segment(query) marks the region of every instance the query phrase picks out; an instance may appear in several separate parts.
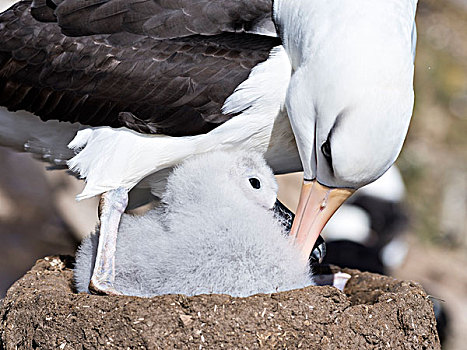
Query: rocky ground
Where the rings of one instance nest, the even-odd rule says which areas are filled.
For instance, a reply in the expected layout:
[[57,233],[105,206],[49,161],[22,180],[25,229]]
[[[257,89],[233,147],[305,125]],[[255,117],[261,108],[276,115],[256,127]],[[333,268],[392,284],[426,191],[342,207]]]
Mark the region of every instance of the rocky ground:
[[274,294],[257,295],[246,298],[235,298],[225,295],[204,295],[189,297],[178,295],[167,295],[147,299],[122,296],[96,296],[74,293],[72,285],[72,258],[55,256],[39,260],[31,271],[13,285],[3,302],[3,308],[0,312],[0,349],[94,349],[98,348],[141,349],[174,349],[178,348],[207,349],[233,348],[252,349],[256,348],[355,349],[440,349],[431,302],[418,284],[354,270],[344,270],[352,275],[343,293],[333,287],[310,287],[298,290]]

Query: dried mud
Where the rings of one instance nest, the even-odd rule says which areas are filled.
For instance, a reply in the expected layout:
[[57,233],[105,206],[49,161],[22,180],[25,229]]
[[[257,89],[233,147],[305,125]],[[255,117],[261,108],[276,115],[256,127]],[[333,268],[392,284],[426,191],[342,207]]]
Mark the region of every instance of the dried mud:
[[230,349],[282,348],[329,349],[440,349],[431,302],[418,284],[354,270],[343,270],[352,275],[343,293],[333,287],[312,287],[281,293],[256,295],[246,298],[235,298],[225,295],[202,295],[191,297],[179,295],[167,295],[148,299],[124,296],[98,296],[75,293],[72,284],[72,258],[55,256],[42,259],[22,278],[11,287],[1,305],[0,318],[0,349]]

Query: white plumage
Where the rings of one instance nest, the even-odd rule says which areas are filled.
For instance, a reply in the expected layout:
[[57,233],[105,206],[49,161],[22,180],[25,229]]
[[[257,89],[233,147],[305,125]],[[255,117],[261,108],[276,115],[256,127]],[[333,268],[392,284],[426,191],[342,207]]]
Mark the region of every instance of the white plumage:
[[[140,296],[149,296],[172,293],[180,293],[190,295],[205,293],[225,293],[234,296],[246,296],[257,293],[266,293],[299,288],[311,284],[309,265],[307,261],[297,261],[298,252],[285,235],[279,222],[275,219],[271,210],[276,200],[277,186],[272,171],[259,154],[242,152],[215,152],[191,158],[175,169],[168,179],[167,189],[163,196],[163,206],[140,217],[123,215],[119,231],[115,261],[115,289],[124,294]],[[94,235],[84,241],[78,252],[75,270],[75,280],[79,291],[87,291],[92,272],[99,236]]]
[[[320,1],[288,0],[276,0],[274,4],[274,19],[279,28],[284,48],[290,59],[292,71],[285,104],[297,142],[306,179],[316,179],[319,183],[332,187],[359,188],[377,179],[391,166],[400,152],[409,124],[413,106],[413,55],[415,47],[415,18],[416,0],[386,0],[382,1],[364,0],[351,1],[343,0]],[[329,145],[327,158],[321,148],[327,141]]]

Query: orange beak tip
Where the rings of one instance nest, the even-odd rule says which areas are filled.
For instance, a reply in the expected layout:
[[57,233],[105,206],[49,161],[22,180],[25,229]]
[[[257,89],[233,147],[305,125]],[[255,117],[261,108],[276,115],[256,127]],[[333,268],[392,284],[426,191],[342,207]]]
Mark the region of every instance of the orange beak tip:
[[311,182],[304,182],[302,189],[295,219],[291,231],[291,236],[295,236],[296,243],[304,258],[308,259],[313,249],[314,245],[322,230],[330,218],[345,201],[348,198],[354,193],[354,190],[343,188],[330,188],[319,183],[316,180]]

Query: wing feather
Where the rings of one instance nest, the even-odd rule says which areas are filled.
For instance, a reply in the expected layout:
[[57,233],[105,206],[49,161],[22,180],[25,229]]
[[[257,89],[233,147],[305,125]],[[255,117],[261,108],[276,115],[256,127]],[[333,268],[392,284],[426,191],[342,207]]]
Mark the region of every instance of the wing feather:
[[[12,110],[23,109],[37,114],[44,120],[55,119],[95,126],[107,125],[115,127],[126,126],[139,131],[179,136],[206,133],[232,116],[221,114],[222,104],[238,85],[246,79],[254,66],[267,59],[270,49],[278,43],[278,39],[245,34],[227,34],[205,37],[197,35],[191,37],[172,39],[158,39],[130,33],[83,36],[75,38],[65,36],[55,23],[38,22],[30,14],[30,1],[25,1],[15,5],[0,16],[0,104]],[[116,6],[114,1],[90,1],[88,6],[79,11],[101,5]]]
[[66,35],[75,36],[127,32],[145,35],[160,39],[176,38],[195,34],[214,35],[224,32],[233,32],[266,33],[272,36],[276,36],[271,16],[272,10],[272,0],[180,0],[176,1],[160,0],[48,0],[35,0],[33,6],[33,15],[40,21],[50,21],[54,17]]

